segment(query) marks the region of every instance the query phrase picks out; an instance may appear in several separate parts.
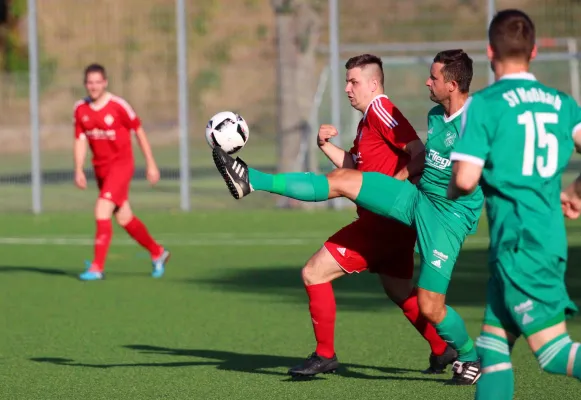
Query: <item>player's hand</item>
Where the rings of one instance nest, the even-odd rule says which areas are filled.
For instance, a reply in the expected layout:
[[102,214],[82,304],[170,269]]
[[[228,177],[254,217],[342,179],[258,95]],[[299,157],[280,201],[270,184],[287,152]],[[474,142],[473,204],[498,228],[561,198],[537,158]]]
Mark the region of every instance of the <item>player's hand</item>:
[[337,130],[334,126],[330,125],[322,124],[319,129],[317,141],[319,146],[320,147],[326,144],[332,138],[338,135],[338,131]]
[[149,181],[151,185],[155,185],[159,180],[160,178],[160,174],[159,170],[156,165],[151,165],[153,166],[148,166],[146,172],[146,177],[148,181]]
[[561,193],[561,203],[562,209],[564,216],[570,219],[577,219],[581,214],[581,199],[577,196],[575,192],[575,188],[571,186]]
[[75,185],[79,188],[83,190],[87,188],[87,182],[86,177],[84,171],[80,170],[81,171],[75,171],[75,178],[74,176]]

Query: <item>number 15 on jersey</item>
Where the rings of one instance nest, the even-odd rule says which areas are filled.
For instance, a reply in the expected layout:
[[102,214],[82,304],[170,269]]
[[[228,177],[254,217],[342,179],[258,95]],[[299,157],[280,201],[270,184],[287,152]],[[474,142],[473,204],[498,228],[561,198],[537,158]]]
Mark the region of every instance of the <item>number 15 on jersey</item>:
[[[525,138],[524,153],[522,171],[522,176],[532,176],[535,168],[540,176],[544,178],[548,178],[554,175],[558,166],[558,157],[559,145],[557,137],[554,134],[547,132],[546,124],[558,124],[558,114],[554,113],[526,111],[518,116],[518,124],[525,126]],[[538,150],[546,149],[546,156],[537,155]]]

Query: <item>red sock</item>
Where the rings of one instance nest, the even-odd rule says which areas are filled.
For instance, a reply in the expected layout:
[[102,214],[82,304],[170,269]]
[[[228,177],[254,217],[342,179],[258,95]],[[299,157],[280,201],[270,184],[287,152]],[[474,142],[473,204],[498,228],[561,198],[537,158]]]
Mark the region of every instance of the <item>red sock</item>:
[[94,270],[103,271],[105,262],[112,236],[112,224],[110,218],[105,220],[96,220],[96,230],[94,246],[94,257],[91,269]]
[[137,217],[133,217],[129,223],[124,226],[124,228],[126,231],[133,239],[150,252],[152,259],[155,259],[159,257],[163,251],[163,247],[158,244],[151,236],[148,231],[146,227]]
[[332,284],[329,282],[320,284],[306,286],[306,290],[309,297],[309,309],[311,316],[315,336],[317,343],[316,353],[323,357],[330,358],[335,354],[334,345],[334,334],[336,314],[336,304]]
[[420,313],[418,303],[417,289],[415,287],[410,296],[399,305],[407,319],[411,322],[418,331],[430,345],[432,353],[436,355],[442,355],[446,349],[447,343],[437,334],[436,330]]

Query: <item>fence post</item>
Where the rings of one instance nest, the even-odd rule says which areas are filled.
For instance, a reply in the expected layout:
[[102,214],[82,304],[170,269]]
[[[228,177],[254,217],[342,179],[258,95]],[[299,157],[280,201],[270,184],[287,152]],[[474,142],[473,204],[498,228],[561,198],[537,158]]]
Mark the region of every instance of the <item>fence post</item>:
[[571,91],[572,95],[579,104],[581,102],[580,79],[579,75],[580,71],[580,66],[578,50],[577,42],[577,38],[568,38],[567,41],[568,52],[571,57],[569,62],[570,68],[570,73]]
[[40,134],[39,111],[39,73],[38,50],[37,15],[36,0],[27,0],[28,14],[28,38],[29,42],[28,46],[29,64],[29,100],[30,122],[31,152],[31,172],[32,210],[34,214],[40,214],[42,210],[42,198],[41,196],[42,182],[40,156]]
[[[487,5],[487,21],[486,32],[488,32],[488,29],[491,22],[494,17],[496,9],[495,6],[495,0],[488,0]],[[488,84],[491,85],[495,82],[495,77],[494,73],[491,68],[488,68]]]
[[178,108],[180,172],[180,206],[183,211],[190,211],[191,207],[190,198],[190,178],[188,124],[188,88],[187,65],[187,36],[186,11],[185,0],[176,0],[176,23],[177,45],[177,64],[178,86]]

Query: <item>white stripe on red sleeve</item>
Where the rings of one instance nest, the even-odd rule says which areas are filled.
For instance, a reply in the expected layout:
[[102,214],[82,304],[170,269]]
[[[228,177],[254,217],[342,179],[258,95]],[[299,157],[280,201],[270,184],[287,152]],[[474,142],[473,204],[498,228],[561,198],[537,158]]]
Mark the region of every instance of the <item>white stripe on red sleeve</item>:
[[130,119],[131,120],[135,120],[137,116],[135,112],[128,102],[122,98],[118,96],[113,96],[112,99],[113,100],[117,103],[122,106],[122,107],[127,113]]
[[375,101],[372,103],[372,107],[378,117],[384,122],[387,127],[391,129],[395,128],[398,124],[394,117],[385,109],[385,108],[381,103],[380,101]]
[[74,113],[76,113],[77,109],[83,104],[86,102],[84,100],[81,100],[77,101],[74,105]]

